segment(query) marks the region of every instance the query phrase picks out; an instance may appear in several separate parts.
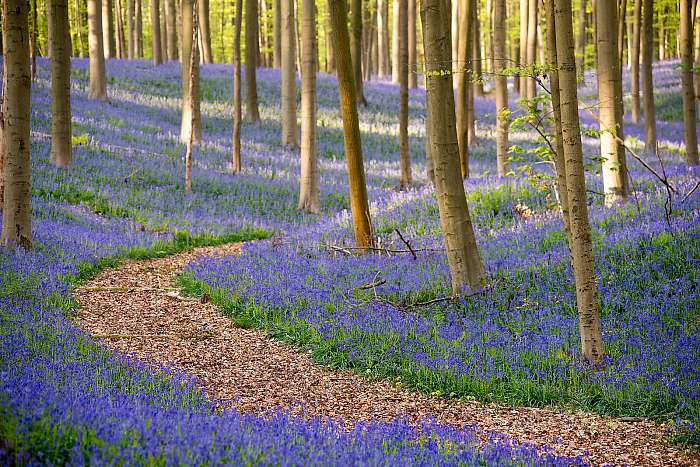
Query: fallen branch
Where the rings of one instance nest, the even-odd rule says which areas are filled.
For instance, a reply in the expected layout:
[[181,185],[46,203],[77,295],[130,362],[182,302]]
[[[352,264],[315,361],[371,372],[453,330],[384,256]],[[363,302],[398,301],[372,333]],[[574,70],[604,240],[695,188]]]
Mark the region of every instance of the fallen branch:
[[401,240],[407,247],[412,255],[414,260],[418,259],[416,253],[410,244],[403,236],[398,228],[395,228],[395,230]]
[[682,203],[684,203],[700,186],[700,179],[694,186],[684,197],[681,202]]
[[371,289],[377,287],[386,283],[386,279],[381,279],[381,280],[370,283],[369,283],[356,287],[355,290],[366,290]]

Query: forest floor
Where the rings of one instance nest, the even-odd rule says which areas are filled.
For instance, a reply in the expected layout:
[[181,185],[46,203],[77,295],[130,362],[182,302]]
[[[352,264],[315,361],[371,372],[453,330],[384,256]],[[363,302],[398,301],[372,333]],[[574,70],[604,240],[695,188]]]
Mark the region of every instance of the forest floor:
[[392,420],[399,416],[413,422],[429,417],[454,426],[473,426],[484,442],[492,432],[500,432],[519,442],[531,442],[539,446],[550,446],[558,455],[582,455],[593,464],[666,465],[699,465],[700,455],[668,442],[668,426],[638,417],[609,417],[558,407],[544,409],[508,406],[428,395],[402,388],[399,384],[369,378],[349,370],[337,370],[315,363],[308,352],[302,352],[285,343],[274,340],[261,330],[240,328],[205,296],[198,298],[181,296],[175,280],[186,265],[196,259],[211,256],[225,256],[240,253],[241,243],[232,243],[214,247],[205,247],[167,257],[142,261],[130,260],[115,268],[108,268],[76,290],[76,298],[80,305],[75,311],[75,318],[87,331],[110,347],[133,355],[157,368],[164,366],[193,375],[207,396],[222,407],[264,414],[280,408],[308,416],[339,418],[349,427],[359,420]]

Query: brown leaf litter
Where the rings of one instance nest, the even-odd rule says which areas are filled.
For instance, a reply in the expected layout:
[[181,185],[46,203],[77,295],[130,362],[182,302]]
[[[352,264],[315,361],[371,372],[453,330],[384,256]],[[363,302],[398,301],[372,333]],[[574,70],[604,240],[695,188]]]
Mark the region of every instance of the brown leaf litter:
[[84,328],[111,348],[127,352],[155,365],[163,363],[195,375],[208,397],[225,407],[234,407],[241,411],[264,412],[281,406],[300,412],[302,406],[309,416],[340,417],[349,422],[374,419],[389,420],[401,415],[412,421],[429,416],[443,422],[459,426],[474,425],[481,431],[499,431],[519,441],[551,446],[557,453],[569,455],[587,454],[593,464],[630,465],[700,465],[700,455],[668,442],[667,427],[645,419],[607,417],[579,411],[504,406],[431,396],[404,389],[386,381],[374,381],[347,370],[339,371],[314,363],[308,354],[268,337],[263,331],[237,328],[230,317],[224,316],[206,297],[202,300],[179,296],[173,279],[189,262],[204,255],[231,255],[240,253],[240,243],[201,248],[165,258],[142,261],[128,261],[117,268],[105,270],[74,293],[81,306],[76,310],[76,319]]

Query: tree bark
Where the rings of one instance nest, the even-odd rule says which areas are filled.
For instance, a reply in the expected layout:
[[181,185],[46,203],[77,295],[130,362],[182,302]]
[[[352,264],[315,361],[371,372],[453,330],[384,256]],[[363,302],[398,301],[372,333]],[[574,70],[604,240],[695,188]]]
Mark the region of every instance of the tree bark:
[[400,186],[403,190],[409,188],[412,180],[408,135],[408,31],[409,27],[408,22],[408,7],[407,3],[411,0],[399,0],[399,69],[400,73],[399,77],[400,93],[399,120],[400,171]]
[[327,72],[331,73],[336,71],[335,62],[334,46],[332,21],[330,15],[329,11],[326,18],[327,32],[326,52]]
[[178,60],[177,26],[176,21],[177,14],[176,11],[175,0],[165,0],[165,6],[167,29],[167,48],[168,54],[167,56],[168,60],[173,61]]
[[71,65],[70,27],[68,14],[68,0],[51,0],[51,13],[49,17],[53,24],[51,29],[52,33],[51,39],[53,56],[51,62],[52,129],[50,161],[58,167],[66,167],[70,164],[72,156],[71,151],[72,138],[71,127],[70,87]]
[[199,112],[199,88],[198,84],[199,78],[198,16],[198,9],[197,0],[193,0],[189,6],[185,6],[185,0],[182,1],[183,13],[190,15],[191,25],[190,50],[187,83],[187,100],[183,99],[183,105],[187,107],[187,113],[183,108],[183,119],[186,113],[189,120],[189,131],[187,135],[185,161],[185,193],[189,195],[192,191],[192,182],[191,171],[193,151],[193,145],[195,141],[195,132],[191,130],[196,127],[195,119]]
[[3,0],[3,26],[4,97],[2,105],[2,139],[4,195],[3,204],[2,229],[0,243],[6,246],[18,245],[26,249],[32,248],[30,177],[30,104],[31,78],[29,44],[29,24],[30,4],[25,0]]
[[279,69],[281,68],[282,58],[282,51],[281,38],[282,28],[281,5],[281,0],[274,0],[273,19],[274,39],[273,62],[274,68]]
[[[421,5],[421,14],[425,59],[427,104],[430,116],[427,130],[430,143],[430,156],[433,162],[436,190],[441,223],[444,236],[445,249],[450,271],[453,295],[471,294],[482,289],[485,284],[485,276],[483,266],[478,251],[459,167],[460,162],[456,140],[456,132],[453,88],[450,76],[451,49],[450,30],[444,26],[449,23],[450,13],[449,3],[445,0],[422,0]],[[465,47],[460,43],[460,52]],[[460,26],[466,24],[460,20]]]
[[[528,66],[534,66],[536,61],[537,43],[537,0],[528,0],[528,18],[527,41],[527,51],[526,56]],[[527,93],[526,95],[528,99],[535,99],[537,82],[532,78],[527,78]]]
[[451,53],[452,61],[453,83],[453,89],[457,89],[461,73],[461,66],[458,62],[459,52],[459,6],[461,2],[458,0],[451,0]]
[[199,23],[200,40],[202,44],[202,56],[204,63],[208,64],[213,62],[212,48],[211,43],[210,12],[210,7],[209,0],[199,0],[199,16],[198,14]]
[[417,55],[416,26],[416,0],[408,0],[408,60],[408,86],[413,89],[417,87],[417,66],[416,59]]
[[[528,26],[529,22],[528,11],[529,11],[528,4],[528,0],[520,0],[519,3],[520,26],[519,33],[519,61],[518,63],[520,67],[527,67],[527,56],[528,48],[527,44],[528,38]],[[521,98],[527,98],[528,84],[527,86],[528,77],[521,74],[518,78],[519,84],[518,88]]]
[[281,5],[282,32],[281,37],[281,45],[284,52],[282,58],[281,89],[282,123],[282,145],[297,148],[297,131],[296,98],[295,66],[296,58],[296,44],[294,31],[295,27],[294,4],[294,0],[282,0]]
[[392,83],[398,84],[399,80],[399,41],[398,32],[399,28],[398,24],[399,6],[399,0],[393,0],[392,23],[392,32],[391,55]]
[[138,58],[144,58],[143,29],[143,21],[142,4],[143,0],[135,0],[136,4],[135,32],[135,41],[136,51]]
[[121,0],[115,0],[115,22],[116,30],[115,28],[116,48],[116,56],[121,59],[126,58],[125,47],[124,35],[123,20],[123,14]]
[[692,68],[694,60],[693,47],[693,24],[692,5],[691,0],[680,0],[680,31],[681,53],[681,72],[683,99],[684,131],[686,150],[686,161],[688,165],[695,166],[699,164],[697,141],[697,121]]
[[233,112],[232,151],[231,171],[238,174],[241,170],[241,130],[242,110],[241,87],[241,36],[243,9],[243,0],[236,0],[235,11],[233,46],[233,67],[234,69],[233,82],[234,114]]
[[351,57],[353,68],[355,89],[355,95],[358,103],[362,105],[367,105],[363,90],[362,67],[362,0],[351,0],[351,19],[352,33],[350,37]]
[[167,13],[166,0],[160,0],[159,3],[160,34],[161,56],[162,61],[164,62],[168,60],[167,36],[169,35],[167,20]]
[[105,67],[104,50],[103,46],[101,0],[87,0],[88,20],[89,32],[88,36],[89,48],[89,88],[88,97],[91,99],[107,100]]
[[113,0],[102,0],[102,29],[104,53],[106,59],[115,58],[116,54],[116,48],[114,32],[114,22],[112,4]]
[[245,23],[245,71],[246,99],[247,103],[246,108],[247,118],[252,122],[260,122],[260,116],[258,106],[256,71],[257,61],[257,45],[258,11],[257,0],[246,0]]
[[[197,37],[195,21],[198,12],[194,10],[196,6],[193,0],[181,0],[182,14],[182,49],[181,67],[182,73],[182,112],[180,136],[180,141],[184,144],[188,144],[190,140],[195,144],[201,141],[202,134],[199,89],[199,60],[197,43],[192,44],[192,38]],[[193,50],[198,53],[194,59],[191,55]],[[190,65],[194,63],[194,68]]]
[[622,112],[623,105],[617,41],[618,37],[617,0],[597,0],[596,11],[596,30],[598,101],[600,120],[600,149],[603,160],[602,173],[606,205],[611,205],[624,200],[628,194],[628,180],[625,156],[625,150],[621,141],[624,140]]
[[387,77],[390,73],[389,58],[389,35],[388,20],[389,10],[388,5],[391,0],[378,0],[377,9],[378,45],[378,75],[381,77]]
[[594,263],[587,203],[578,107],[576,68],[572,19],[571,0],[555,0],[555,28],[556,34],[562,132],[561,137],[565,159],[568,201],[570,209],[570,217],[572,244],[570,245],[575,279],[582,353],[587,360],[593,363],[601,363],[604,353],[600,322],[600,313],[597,297],[597,289],[594,272]]
[[497,172],[498,176],[505,176],[508,171],[508,140],[509,114],[508,100],[507,77],[504,73],[504,69],[508,68],[508,64],[506,54],[506,0],[494,0],[493,42],[494,54],[495,88],[496,111],[497,115],[496,128],[496,142]]
[[578,73],[580,76],[584,76],[586,61],[586,50],[587,28],[587,20],[588,16],[586,12],[586,0],[580,0],[578,32],[577,41],[577,57]]
[[472,89],[473,97],[483,97],[484,93],[484,89],[482,77],[482,65],[481,42],[481,32],[479,16],[479,7],[478,0],[474,0],[475,4],[473,10],[473,25],[472,48],[472,57],[474,73],[474,81]]
[[128,59],[133,60],[135,57],[135,24],[134,20],[135,12],[135,0],[127,0],[127,47],[128,53],[127,55]]
[[36,57],[38,52],[37,48],[38,26],[37,3],[38,0],[31,0],[31,8],[32,24],[30,44],[31,64],[31,68],[30,72],[32,81],[36,78]]
[[472,0],[455,0],[459,1],[458,12],[459,34],[457,63],[459,67],[456,98],[457,98],[456,111],[456,124],[457,138],[459,153],[461,175],[466,179],[469,175],[469,166],[468,162],[469,154],[468,146],[469,138],[469,120],[468,122],[469,90],[472,86],[470,78],[471,76],[471,71],[468,67],[471,56],[471,28]]
[[640,75],[639,71],[640,63],[640,47],[641,25],[641,16],[643,0],[634,0],[634,11],[633,28],[632,47],[630,68],[631,80],[631,118],[634,123],[639,123],[641,111],[640,98]]
[[313,213],[320,213],[319,176],[317,164],[316,145],[316,72],[317,66],[316,21],[315,4],[314,0],[302,0],[301,9],[302,26],[301,51],[302,66],[301,71],[301,149],[300,191],[298,208]]
[[652,63],[654,38],[653,37],[654,11],[653,0],[643,0],[643,24],[642,69],[642,78],[644,109],[645,146],[648,151],[655,151],[657,142],[656,131],[655,109],[653,87]]
[[159,0],[150,0],[150,7],[152,35],[152,57],[153,63],[156,67],[162,63],[160,28],[160,23]]
[[627,0],[619,0],[618,5],[618,13],[617,18],[618,22],[617,27],[617,36],[618,58],[618,70],[622,71],[624,60],[624,49],[626,26],[626,20]]
[[345,155],[347,160],[351,208],[356,245],[360,248],[367,248],[373,246],[373,236],[365,178],[355,92],[354,76],[349,44],[349,35],[347,27],[347,6],[345,0],[330,0],[329,9],[333,26],[334,46],[335,53],[340,106],[343,122]]

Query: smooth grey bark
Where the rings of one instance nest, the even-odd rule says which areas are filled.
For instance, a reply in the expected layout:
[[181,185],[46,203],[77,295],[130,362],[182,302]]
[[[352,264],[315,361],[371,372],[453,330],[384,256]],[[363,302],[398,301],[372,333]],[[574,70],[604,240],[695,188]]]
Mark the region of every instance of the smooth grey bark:
[[89,32],[88,36],[89,48],[89,86],[88,97],[91,99],[107,100],[106,83],[105,62],[103,45],[101,0],[87,0],[88,20],[88,26]]
[[68,0],[51,0],[51,13],[49,17],[53,24],[51,29],[52,33],[51,41],[52,45],[51,76],[51,101],[52,117],[51,148],[50,159],[53,164],[59,167],[66,167],[71,164],[72,154],[71,110],[70,94],[71,56],[70,26],[69,21]]
[[252,122],[260,122],[260,117],[258,105],[257,87],[256,70],[258,54],[257,49],[258,7],[257,0],[245,0],[245,73],[246,95],[246,110],[247,118]]
[[232,152],[231,171],[238,174],[241,170],[241,131],[242,109],[241,86],[241,36],[243,9],[243,0],[235,0],[234,36],[233,39],[233,66],[234,70],[233,81],[233,91],[234,107],[232,137]]
[[297,125],[296,102],[296,76],[295,72],[296,54],[296,41],[294,35],[295,23],[294,0],[282,0],[281,5],[281,19],[282,23],[281,42],[283,52],[282,59],[281,88],[282,136],[281,140],[282,145],[297,148]]

